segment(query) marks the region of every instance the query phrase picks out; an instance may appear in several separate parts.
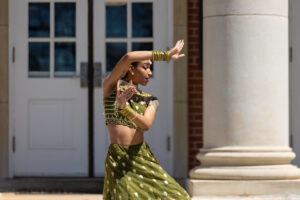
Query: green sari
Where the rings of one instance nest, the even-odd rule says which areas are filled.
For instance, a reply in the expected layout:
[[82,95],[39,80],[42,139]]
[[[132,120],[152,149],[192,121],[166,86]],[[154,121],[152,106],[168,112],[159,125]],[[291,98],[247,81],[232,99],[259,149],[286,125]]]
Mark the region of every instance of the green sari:
[[[187,192],[162,168],[160,164],[154,156],[149,146],[145,140],[141,144],[129,145],[110,144],[105,161],[105,173],[103,193],[103,200],[160,200],[164,199],[189,200],[191,199]],[[139,127],[131,120],[120,114],[116,104],[116,90],[108,97],[104,97],[103,101],[105,112],[106,124],[119,124],[133,128],[139,129]],[[133,95],[131,99],[127,102],[134,110],[140,114],[143,114],[149,104],[150,100],[156,100],[157,98],[140,90],[137,94]],[[123,92],[127,87],[121,87]]]
[[146,141],[144,141],[140,144],[127,146],[116,144],[110,144],[105,162],[105,173],[103,193],[103,200],[153,200],[164,199],[189,200],[191,199],[187,192],[163,169],[155,157]]

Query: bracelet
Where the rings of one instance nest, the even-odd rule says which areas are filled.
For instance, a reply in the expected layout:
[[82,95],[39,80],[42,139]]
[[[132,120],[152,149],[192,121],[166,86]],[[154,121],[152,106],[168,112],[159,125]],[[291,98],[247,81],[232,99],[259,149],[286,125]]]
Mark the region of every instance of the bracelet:
[[169,51],[154,51],[153,49],[152,54],[152,60],[155,61],[161,61],[163,60],[169,62],[171,60],[171,56]]
[[137,117],[137,112],[134,112],[135,115],[131,118],[128,119],[133,120]]
[[137,114],[129,105],[128,106],[127,104],[125,108],[121,109],[120,113],[131,120],[135,119]]

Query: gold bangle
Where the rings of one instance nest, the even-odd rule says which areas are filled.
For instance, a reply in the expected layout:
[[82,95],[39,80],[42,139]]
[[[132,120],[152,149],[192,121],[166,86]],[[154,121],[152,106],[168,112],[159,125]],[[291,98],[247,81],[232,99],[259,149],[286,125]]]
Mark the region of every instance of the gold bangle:
[[168,51],[164,51],[165,55],[165,61],[169,62],[171,58],[170,52]]
[[128,105],[127,104],[125,108],[121,109],[120,113],[124,116],[131,120],[135,119],[137,115],[137,113]]
[[128,119],[133,120],[137,117],[137,112],[134,112],[134,116],[131,118]]
[[156,53],[156,60],[159,61],[159,59],[160,55],[158,51]]
[[121,109],[120,113],[124,115],[125,117],[129,117],[128,116],[133,114],[134,110],[130,107],[127,105],[125,108]]
[[155,61],[161,61],[163,60],[169,62],[171,58],[170,53],[169,51],[157,51],[153,50],[152,53],[152,60]]

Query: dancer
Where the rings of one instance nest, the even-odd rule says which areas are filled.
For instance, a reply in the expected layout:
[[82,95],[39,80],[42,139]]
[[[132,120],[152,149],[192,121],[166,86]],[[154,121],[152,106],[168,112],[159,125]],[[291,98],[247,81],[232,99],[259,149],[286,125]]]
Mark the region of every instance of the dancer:
[[146,141],[144,141],[144,132],[150,129],[154,120],[159,103],[158,98],[139,89],[138,84],[146,86],[152,73],[150,68],[152,61],[165,61],[176,60],[181,58],[185,55],[180,53],[184,45],[184,40],[179,40],[171,50],[167,51],[135,51],[126,53],[118,62],[111,72],[105,79],[103,83],[103,94],[104,114],[106,119],[106,123],[110,136],[111,143],[109,147],[105,161],[105,173],[103,195],[103,200],[130,200],[137,199],[141,200],[172,199],[176,199],[180,200],[191,199],[187,192],[163,169],[155,157]]

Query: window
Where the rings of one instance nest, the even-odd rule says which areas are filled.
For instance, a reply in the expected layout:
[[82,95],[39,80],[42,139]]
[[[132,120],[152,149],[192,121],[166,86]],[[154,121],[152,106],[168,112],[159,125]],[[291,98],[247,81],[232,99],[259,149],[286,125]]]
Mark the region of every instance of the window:
[[55,77],[66,77],[73,76],[76,72],[76,2],[44,2],[42,3],[30,2],[28,8],[29,19],[28,28],[28,54],[29,77],[50,77],[50,70],[53,69]]
[[118,61],[126,52],[138,50],[153,50],[153,2],[136,2],[133,0],[129,0],[125,2],[106,2],[106,69],[107,72],[113,71],[112,70]]

